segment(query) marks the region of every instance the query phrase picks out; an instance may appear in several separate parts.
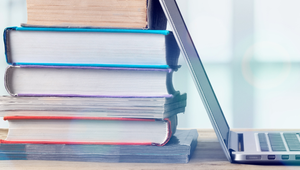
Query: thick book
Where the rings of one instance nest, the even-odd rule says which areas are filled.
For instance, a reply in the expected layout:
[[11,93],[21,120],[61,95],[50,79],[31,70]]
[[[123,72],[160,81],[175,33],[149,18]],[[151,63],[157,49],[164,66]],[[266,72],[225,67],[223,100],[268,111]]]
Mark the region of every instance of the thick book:
[[7,92],[14,96],[48,96],[73,97],[77,96],[84,97],[162,97],[168,97],[180,93],[173,88],[172,77],[173,70],[171,69],[130,68],[110,67],[81,67],[59,66],[39,66],[21,65],[19,66],[9,66],[6,71],[5,76],[5,85]]
[[66,0],[27,0],[27,22],[24,26],[36,26],[59,27],[106,27],[127,28],[150,29],[166,29],[167,20],[159,3],[157,0],[108,0],[86,0],[82,1]]
[[15,144],[21,143],[26,144],[83,144],[106,145],[149,145],[162,146],[166,144],[176,130],[177,122],[177,115],[171,116],[173,117],[162,119],[152,119],[130,118],[100,117],[84,117],[40,116],[7,116],[3,118],[9,122],[9,129],[7,137],[5,140],[1,140],[0,143]]
[[139,118],[148,118],[163,119],[179,113],[183,113],[185,110],[187,96],[185,92],[184,94],[167,97],[151,98],[138,98],[116,97],[91,97],[93,98],[85,97],[22,97],[0,96],[0,117],[9,116],[61,116],[84,117],[116,117]]
[[100,29],[62,28],[44,28],[22,27],[10,27],[5,29],[4,34],[4,39],[6,59],[8,64],[17,65],[54,65],[75,66],[128,67],[144,67],[171,68],[175,69],[178,67],[179,49],[172,32],[167,30],[147,30],[125,29]]
[[193,129],[194,130],[177,130],[170,140],[166,145],[160,147],[156,146],[138,145],[82,145],[42,144],[0,144],[0,160],[42,160],[65,161],[99,162],[120,162],[143,163],[188,163],[197,145],[197,139],[198,135],[197,130]]

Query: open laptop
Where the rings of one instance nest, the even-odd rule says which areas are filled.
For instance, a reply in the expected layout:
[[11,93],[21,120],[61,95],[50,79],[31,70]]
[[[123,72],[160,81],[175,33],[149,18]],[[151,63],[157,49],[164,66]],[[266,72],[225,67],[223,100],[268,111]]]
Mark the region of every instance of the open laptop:
[[256,132],[252,131],[242,132],[236,132],[230,131],[230,127],[229,127],[209,80],[189,33],[176,2],[175,0],[160,0],[160,3],[167,18],[170,24],[178,44],[185,59],[190,71],[192,74],[195,84],[203,102],[213,127],[220,143],[227,158],[230,162],[247,163],[279,163],[300,162],[300,138],[299,136],[300,132]]

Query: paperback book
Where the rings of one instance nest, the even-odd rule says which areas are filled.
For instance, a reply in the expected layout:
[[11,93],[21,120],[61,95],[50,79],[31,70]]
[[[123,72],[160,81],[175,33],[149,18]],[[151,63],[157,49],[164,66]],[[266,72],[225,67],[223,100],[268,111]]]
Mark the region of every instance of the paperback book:
[[52,145],[38,144],[0,144],[0,160],[42,160],[65,161],[97,162],[109,162],[154,163],[188,163],[197,145],[197,139],[198,135],[197,130],[193,129],[194,130],[178,130],[166,145],[158,147],[159,146],[137,145],[74,145],[56,144]]
[[185,111],[187,94],[184,94],[167,97],[153,98],[138,98],[116,97],[91,97],[93,98],[85,97],[22,97],[0,96],[0,117],[9,116],[60,116],[83,117],[116,117],[139,118],[148,118],[163,119],[179,113],[183,113]]

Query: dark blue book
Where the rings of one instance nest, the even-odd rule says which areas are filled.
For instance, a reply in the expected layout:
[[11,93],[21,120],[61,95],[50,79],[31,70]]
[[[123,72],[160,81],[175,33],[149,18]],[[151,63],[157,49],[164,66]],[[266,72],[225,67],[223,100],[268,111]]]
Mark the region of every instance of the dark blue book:
[[57,144],[53,145],[39,144],[0,144],[0,160],[42,160],[65,161],[97,162],[120,162],[143,163],[188,163],[197,145],[197,139],[198,135],[197,130],[193,129],[194,130],[177,130],[176,132],[167,144],[163,146],[153,146],[131,145],[63,145]]

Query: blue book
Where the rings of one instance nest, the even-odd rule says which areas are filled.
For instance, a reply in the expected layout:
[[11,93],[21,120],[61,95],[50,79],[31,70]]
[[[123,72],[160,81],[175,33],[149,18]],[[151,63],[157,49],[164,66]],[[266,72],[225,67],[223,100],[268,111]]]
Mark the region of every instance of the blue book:
[[5,51],[7,63],[13,65],[33,65],[68,66],[105,67],[124,67],[147,68],[169,68],[176,69],[177,67],[180,50],[171,31],[163,30],[120,29],[105,29],[71,28],[49,28],[27,27],[10,27],[5,29],[4,34]]
[[0,144],[0,160],[43,160],[66,161],[95,162],[120,162],[143,163],[188,163],[197,145],[197,139],[198,135],[197,130],[193,129],[194,130],[177,130],[176,132],[167,144],[163,146],[132,145],[70,145],[52,144],[54,145],[46,144]]

